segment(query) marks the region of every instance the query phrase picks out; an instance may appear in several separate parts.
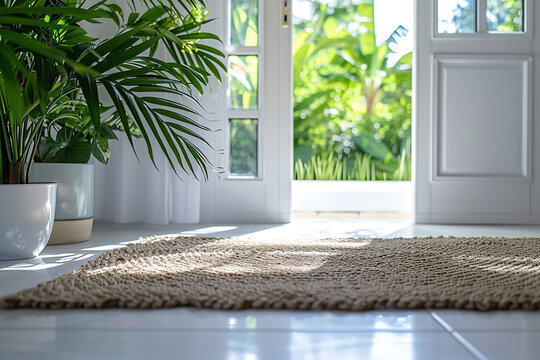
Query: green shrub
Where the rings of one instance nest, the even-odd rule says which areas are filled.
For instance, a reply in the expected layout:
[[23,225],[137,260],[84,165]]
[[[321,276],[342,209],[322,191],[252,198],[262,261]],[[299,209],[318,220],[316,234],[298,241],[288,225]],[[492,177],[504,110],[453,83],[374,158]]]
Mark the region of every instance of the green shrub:
[[326,154],[312,156],[308,162],[301,159],[296,160],[294,166],[294,180],[353,180],[370,181],[383,180],[406,181],[411,180],[411,157],[409,153],[404,152],[399,156],[395,162],[386,164],[374,159],[370,155],[364,154],[355,154],[353,158],[348,158],[338,159],[334,153],[331,152]]

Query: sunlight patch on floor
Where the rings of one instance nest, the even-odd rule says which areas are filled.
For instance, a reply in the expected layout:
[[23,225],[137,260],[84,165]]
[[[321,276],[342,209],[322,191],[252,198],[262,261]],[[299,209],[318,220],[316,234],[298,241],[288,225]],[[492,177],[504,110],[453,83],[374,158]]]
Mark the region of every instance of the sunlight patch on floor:
[[212,226],[210,227],[206,227],[199,229],[187,231],[182,232],[182,235],[205,235],[229,231],[237,229],[237,227],[235,226]]

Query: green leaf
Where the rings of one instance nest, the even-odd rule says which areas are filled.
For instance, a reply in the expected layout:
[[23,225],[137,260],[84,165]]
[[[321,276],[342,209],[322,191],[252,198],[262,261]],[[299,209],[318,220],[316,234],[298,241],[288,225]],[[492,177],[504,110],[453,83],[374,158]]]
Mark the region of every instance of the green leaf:
[[0,16],[0,24],[13,25],[26,25],[38,27],[48,27],[52,26],[48,23],[40,20],[34,20],[34,19],[15,16]]
[[89,68],[83,64],[77,62],[67,57],[66,53],[42,42],[38,41],[26,36],[5,28],[0,28],[0,37],[1,37],[19,46],[48,58],[55,60],[61,63],[67,63],[78,72],[83,73],[87,73],[98,74],[95,70]]
[[3,52],[0,52],[0,77],[2,88],[3,86],[2,92],[6,99],[6,103],[9,104],[10,121],[12,122],[12,125],[19,126],[22,124],[23,117],[26,111],[25,110],[22,90],[13,67],[5,56]]
[[112,52],[107,55],[99,64],[94,67],[98,72],[105,72],[127,61],[132,59],[150,48],[159,41],[161,37],[155,37],[140,44],[130,47],[123,51],[117,52]]
[[103,82],[104,86],[106,90],[111,98],[115,106],[115,108],[119,116],[125,132],[132,148],[132,149],[137,157],[137,153],[133,141],[133,137],[132,137],[130,120],[124,105],[120,94],[113,83],[107,82]]
[[110,157],[110,152],[108,148],[109,147],[105,148],[101,145],[101,142],[97,141],[94,138],[91,143],[91,155],[93,155],[96,159],[102,163],[106,164],[108,161]]
[[74,163],[87,163],[90,159],[92,152],[92,145],[89,140],[85,139],[82,134],[66,128],[62,128],[58,133],[55,139],[48,137],[43,140],[40,144],[40,157],[43,162]]
[[366,55],[370,55],[375,51],[376,45],[375,33],[374,20],[374,9],[373,0],[361,0],[358,6],[358,13],[360,17],[360,25],[364,28],[359,37],[360,47],[362,54]]
[[101,18],[106,18],[110,15],[102,10],[91,10],[82,8],[78,8],[70,6],[58,6],[36,7],[29,7],[25,8],[18,6],[11,7],[0,7],[0,16],[5,15],[21,14],[42,16],[45,15],[64,15],[73,16],[84,19]]
[[364,152],[374,157],[375,158],[383,161],[388,160],[388,156],[393,157],[391,152],[386,145],[376,140],[371,136],[363,134],[357,134],[352,137],[352,139],[357,146]]
[[94,78],[88,74],[77,74],[78,79],[88,107],[89,112],[95,128],[99,130],[100,124],[100,106],[99,95],[95,78]]

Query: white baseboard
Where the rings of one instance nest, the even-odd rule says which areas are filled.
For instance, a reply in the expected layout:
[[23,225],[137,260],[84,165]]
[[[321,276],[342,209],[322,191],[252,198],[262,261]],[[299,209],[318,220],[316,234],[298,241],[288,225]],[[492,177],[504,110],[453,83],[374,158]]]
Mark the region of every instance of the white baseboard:
[[465,224],[482,225],[495,224],[500,225],[539,224],[534,222],[534,218],[529,213],[416,213],[414,216],[414,222],[418,224]]

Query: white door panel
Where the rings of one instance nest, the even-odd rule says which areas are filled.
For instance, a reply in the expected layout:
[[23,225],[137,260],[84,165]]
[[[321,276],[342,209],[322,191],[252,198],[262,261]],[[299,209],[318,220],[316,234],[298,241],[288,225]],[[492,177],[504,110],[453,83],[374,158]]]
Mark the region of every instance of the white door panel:
[[533,60],[528,56],[493,56],[438,56],[434,58],[435,91],[439,95],[434,99],[435,161],[435,178],[462,176],[489,177],[529,177],[529,157],[530,81],[530,66]]
[[[524,32],[514,33],[487,33],[485,12],[487,0],[477,0],[476,33],[438,33],[437,4],[442,0],[417,1],[417,27],[415,84],[415,200],[415,222],[470,223],[529,223],[535,220],[533,207],[536,182],[532,172],[533,164],[539,161],[533,157],[533,125],[533,92],[540,82],[532,77],[535,64],[533,48],[537,38],[532,35],[532,1],[525,0]],[[427,18],[421,15],[433,14]]]

